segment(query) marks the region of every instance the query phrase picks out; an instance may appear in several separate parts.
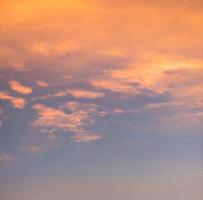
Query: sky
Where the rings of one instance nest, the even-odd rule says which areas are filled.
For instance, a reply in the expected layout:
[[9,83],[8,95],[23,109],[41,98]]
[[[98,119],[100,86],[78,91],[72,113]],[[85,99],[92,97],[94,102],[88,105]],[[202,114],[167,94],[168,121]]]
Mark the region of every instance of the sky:
[[24,199],[35,200],[150,200],[201,200],[203,196],[203,53],[203,0],[195,0],[91,0],[0,0],[0,7],[0,196],[0,200],[20,200]]

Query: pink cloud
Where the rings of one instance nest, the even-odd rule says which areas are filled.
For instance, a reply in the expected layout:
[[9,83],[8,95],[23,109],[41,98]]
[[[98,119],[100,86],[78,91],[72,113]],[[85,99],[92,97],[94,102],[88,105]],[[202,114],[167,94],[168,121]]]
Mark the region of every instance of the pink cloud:
[[42,99],[46,99],[56,97],[62,97],[71,95],[72,96],[76,98],[85,98],[92,99],[99,98],[104,96],[104,93],[91,91],[90,90],[78,89],[66,89],[68,90],[64,90],[53,94],[47,94],[40,97],[33,98],[33,100]]
[[38,112],[39,117],[31,124],[35,127],[43,127],[47,128],[52,127],[58,129],[74,131],[80,131],[81,129],[81,127],[84,122],[84,121],[88,119],[88,114],[84,111],[80,110],[76,112],[69,114],[63,113],[65,112],[61,109],[58,109],[50,107],[47,107],[41,104],[37,104],[32,107]]
[[28,149],[31,153],[36,154],[43,152],[43,149],[38,146],[33,146]]
[[116,108],[112,111],[117,114],[121,114],[124,113],[124,110],[119,108]]
[[80,107],[80,103],[79,102],[71,101],[67,103],[66,104],[66,108],[70,109],[71,111],[75,111],[76,110]]
[[13,80],[11,81],[9,81],[9,82],[11,89],[19,93],[24,94],[28,94],[32,93],[32,88],[22,85],[20,82]]
[[74,96],[76,98],[87,98],[91,99],[98,98],[104,96],[104,93],[97,92],[81,89],[67,89],[69,90],[65,90],[52,95],[46,96],[49,97],[58,97],[70,95]]
[[[57,135],[59,135],[63,132],[70,132],[74,134],[73,139],[78,141],[89,142],[90,140],[94,140],[99,139],[99,136],[94,134],[92,135],[88,133],[87,135],[86,127],[87,125],[91,125],[95,123],[95,120],[94,115],[98,116],[102,116],[102,114],[98,111],[97,110],[97,106],[94,104],[84,104],[77,102],[69,102],[63,106],[66,108],[70,109],[71,113],[65,113],[63,109],[62,108],[58,108],[48,107],[42,104],[35,104],[32,108],[37,111],[38,115],[38,116],[31,124],[33,127],[40,128],[42,132],[46,132],[48,136],[50,139],[54,139],[57,133]],[[81,138],[78,137],[81,136]]]
[[75,142],[77,143],[86,142],[90,142],[101,139],[101,135],[97,134],[89,134],[85,133],[85,134],[83,133],[81,134],[77,134],[72,137]]
[[88,98],[92,99],[97,98],[104,96],[104,93],[97,92],[91,91],[80,89],[72,89],[68,90],[69,93],[76,98]]
[[12,159],[12,158],[9,154],[3,153],[1,153],[0,156],[0,161],[11,161]]
[[37,81],[37,83],[36,81],[37,85],[43,88],[45,88],[49,86],[49,84],[45,82],[41,81]]

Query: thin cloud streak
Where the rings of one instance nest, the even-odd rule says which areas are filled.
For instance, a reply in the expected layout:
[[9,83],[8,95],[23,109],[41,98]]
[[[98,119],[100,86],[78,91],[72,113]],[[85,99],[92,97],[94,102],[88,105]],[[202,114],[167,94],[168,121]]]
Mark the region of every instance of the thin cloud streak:
[[45,82],[41,81],[37,81],[37,83],[36,81],[37,85],[43,88],[45,88],[49,87],[49,84]]

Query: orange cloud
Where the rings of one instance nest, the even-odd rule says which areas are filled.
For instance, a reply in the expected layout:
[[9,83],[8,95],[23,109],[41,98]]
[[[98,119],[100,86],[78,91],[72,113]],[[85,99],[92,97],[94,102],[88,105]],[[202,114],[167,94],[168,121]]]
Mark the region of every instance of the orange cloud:
[[[90,0],[86,1],[82,0],[72,1],[68,1],[60,0],[56,2],[47,0],[43,1],[34,0],[28,1],[9,1],[1,1],[0,24],[2,28],[0,40],[2,44],[0,48],[2,66],[11,66],[16,69],[21,69],[33,70],[30,66],[25,66],[26,62],[40,58],[46,63],[51,63],[72,52],[77,52],[86,51],[84,55],[78,55],[68,63],[59,62],[55,67],[71,77],[71,73],[76,74],[81,74],[81,71],[95,71],[98,76],[88,77],[84,76],[84,81],[90,83],[96,87],[129,94],[136,94],[141,91],[131,83],[139,83],[144,87],[159,93],[163,93],[169,89],[163,72],[180,68],[185,68],[196,69],[202,67],[202,44],[201,44],[203,32],[202,19],[202,0],[192,1],[194,2],[186,1],[175,2],[158,0],[152,1],[145,0],[143,1],[112,1],[98,0],[94,1]],[[103,56],[129,58],[130,62],[123,63],[123,65],[112,70],[111,61],[109,65],[110,70],[107,70],[108,76],[103,76],[103,65],[98,64],[91,67],[87,61],[95,59],[91,52]],[[77,98],[92,98],[97,96],[97,94],[91,94],[84,91],[68,91]],[[192,89],[188,87],[187,90],[197,94],[201,87]],[[60,92],[56,95],[66,95],[66,93]],[[45,84],[38,84],[39,86],[46,87]],[[46,31],[46,37],[43,36]]]
[[17,97],[14,97],[6,93],[7,92],[0,91],[0,99],[4,100],[8,100],[9,101],[12,103],[13,107],[17,108],[22,109],[25,107],[26,101],[25,99]]
[[32,88],[22,85],[20,82],[13,80],[11,81],[9,81],[9,82],[11,89],[19,93],[24,94],[28,94],[32,93]]
[[[201,0],[191,2],[187,1],[176,2],[175,4],[170,1],[158,1],[160,0],[150,1],[146,0],[142,1],[116,1],[116,3],[109,2],[102,0],[90,1],[79,0],[75,1],[68,1],[60,0],[56,2],[48,0],[42,1],[36,0],[24,1],[13,1],[10,0],[1,2],[0,26],[2,27],[1,41],[3,40],[5,44],[6,39],[15,44],[16,49],[3,44],[1,49],[3,54],[2,58],[4,63],[8,62],[15,68],[22,68],[29,58],[37,55],[48,56],[51,60],[59,55],[79,50],[92,50],[103,55],[117,55],[130,57],[136,60],[152,54],[155,52],[160,55],[165,54],[163,49],[169,49],[171,53],[175,51],[180,47],[189,48],[189,52],[192,56],[199,48],[201,51],[202,27],[202,4]],[[149,62],[154,62],[159,61],[154,58]],[[180,57],[181,49],[177,56]],[[46,31],[46,37],[43,36]]]

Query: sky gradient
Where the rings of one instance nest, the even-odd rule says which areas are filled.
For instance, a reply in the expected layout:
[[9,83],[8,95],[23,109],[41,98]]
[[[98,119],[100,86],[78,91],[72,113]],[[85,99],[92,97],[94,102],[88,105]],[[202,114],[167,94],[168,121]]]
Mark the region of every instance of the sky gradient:
[[58,0],[0,0],[0,200],[20,200],[24,199],[35,200],[157,200],[201,200],[203,196],[203,62],[203,0],[197,0],[169,0]]

